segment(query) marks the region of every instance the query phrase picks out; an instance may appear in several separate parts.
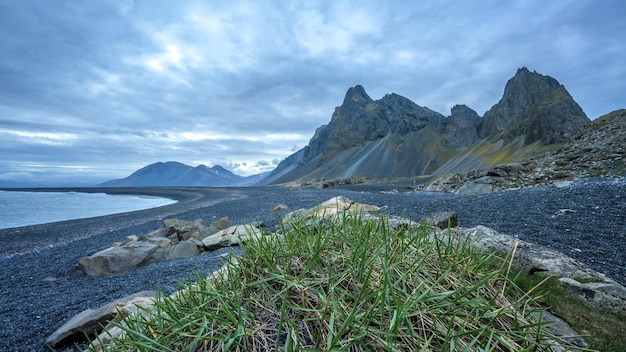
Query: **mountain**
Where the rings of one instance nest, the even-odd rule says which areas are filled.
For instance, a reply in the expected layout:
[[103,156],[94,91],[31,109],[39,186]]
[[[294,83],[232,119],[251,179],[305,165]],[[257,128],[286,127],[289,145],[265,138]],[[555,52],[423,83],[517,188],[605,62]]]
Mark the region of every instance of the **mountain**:
[[507,82],[502,99],[488,111],[485,114],[480,127],[480,135],[484,138],[495,136],[509,140],[513,139],[519,136],[525,136],[526,143],[540,142],[544,144],[554,144],[561,143],[574,132],[580,130],[589,120],[581,108],[562,85],[554,78],[531,72],[526,68],[520,68],[514,77]]
[[237,175],[218,165],[209,168],[205,165],[201,165],[194,167],[177,162],[168,161],[170,162],[159,162],[143,167],[125,178],[108,181],[99,185],[105,187],[133,187],[156,186],[222,187],[227,186],[249,186],[259,181],[263,175],[258,175],[246,177]]
[[269,184],[294,182],[301,183],[356,177],[379,179],[441,174],[459,172],[488,167],[500,163],[520,160],[549,151],[565,141],[573,133],[582,129],[589,121],[583,111],[563,86],[554,78],[521,68],[507,83],[501,100],[481,117],[472,109],[464,105],[456,105],[451,110],[451,115],[447,116],[418,105],[406,98],[396,94],[388,94],[379,100],[373,100],[360,84],[348,90],[341,106],[336,108],[329,123],[318,128],[307,146],[285,159],[264,181]]

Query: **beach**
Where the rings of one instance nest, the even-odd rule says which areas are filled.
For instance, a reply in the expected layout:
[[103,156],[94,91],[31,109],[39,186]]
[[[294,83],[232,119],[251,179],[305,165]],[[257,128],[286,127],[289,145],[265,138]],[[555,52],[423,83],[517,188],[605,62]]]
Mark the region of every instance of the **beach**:
[[[162,289],[169,292],[175,289],[177,281],[187,281],[195,272],[208,273],[217,269],[224,260],[219,256],[230,251],[240,254],[240,248],[222,249],[192,258],[158,262],[117,276],[107,277],[93,277],[77,274],[76,265],[79,259],[106,248],[130,235],[144,235],[163,226],[162,219],[175,218],[189,220],[202,219],[206,225],[226,215],[232,224],[261,221],[271,230],[279,224],[278,216],[299,208],[309,208],[340,194],[355,201],[384,207],[381,211],[418,220],[436,211],[456,211],[462,228],[483,225],[525,241],[543,245],[571,256],[622,284],[626,284],[626,182],[622,179],[579,180],[569,187],[535,187],[485,195],[463,196],[440,192],[415,192],[392,183],[373,185],[347,185],[324,189],[272,187],[248,188],[151,188],[105,189],[110,194],[136,194],[158,196],[179,200],[176,204],[133,212],[12,229],[0,230],[0,263],[3,282],[0,298],[0,351],[49,351],[43,344],[45,338],[73,316],[88,308],[96,308],[116,299],[144,290]],[[289,208],[277,214],[271,210],[280,203]],[[103,191],[96,189],[70,189],[74,191]]]

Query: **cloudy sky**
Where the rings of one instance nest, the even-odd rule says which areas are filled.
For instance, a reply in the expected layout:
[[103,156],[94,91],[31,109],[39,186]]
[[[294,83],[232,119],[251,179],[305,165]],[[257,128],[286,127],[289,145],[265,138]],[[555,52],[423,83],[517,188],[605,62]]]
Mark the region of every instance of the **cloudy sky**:
[[123,177],[150,163],[173,160],[192,165],[221,165],[239,174],[248,175],[270,170],[281,160],[308,143],[316,128],[328,121],[349,87],[361,83],[374,100],[392,91],[446,115],[454,104],[467,104],[481,115],[500,99],[506,82],[522,66],[560,80],[591,119],[626,106],[626,2],[621,0],[427,1],[266,1],[44,0],[0,0],[0,180],[94,182]]

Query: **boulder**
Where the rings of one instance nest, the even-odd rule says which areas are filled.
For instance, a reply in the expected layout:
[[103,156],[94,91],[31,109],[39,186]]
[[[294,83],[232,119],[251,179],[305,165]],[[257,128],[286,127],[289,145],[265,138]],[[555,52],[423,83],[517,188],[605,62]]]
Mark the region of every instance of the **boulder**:
[[[141,237],[133,235],[127,237],[124,241],[115,243],[109,248],[79,260],[78,267],[84,274],[96,276],[114,275],[129,271],[141,266],[166,259],[188,258],[194,256],[206,250],[206,246],[202,242],[202,240],[228,227],[228,218],[224,217],[212,223],[209,227],[203,226],[201,218],[193,221],[174,219],[164,220],[164,227]],[[240,237],[244,237],[244,226],[239,229],[235,228],[227,234],[220,234],[216,237],[224,237],[213,244],[210,248],[216,248],[223,245],[230,245],[238,243]],[[261,233],[257,228],[254,233]]]
[[201,240],[219,231],[227,228],[230,226],[228,217],[223,217],[212,223],[201,231],[201,236],[200,240]]
[[287,224],[295,220],[300,219],[307,221],[314,218],[322,219],[323,218],[330,217],[348,210],[359,213],[365,213],[379,210],[379,207],[373,205],[357,203],[343,196],[337,196],[326,201],[313,208],[307,209],[299,209],[287,214],[283,220],[283,222]]
[[456,212],[448,211],[440,211],[442,212],[437,212],[423,219],[423,221],[432,226],[437,228],[442,229],[454,228],[459,226],[458,221],[458,217]]
[[200,239],[201,237],[201,233],[204,228],[202,224],[202,220],[198,219],[191,221],[176,219],[167,219],[163,221],[165,227],[172,233],[171,237],[174,233],[179,241],[183,241],[188,240],[193,237],[193,238]]
[[504,182],[501,176],[483,176],[466,182],[455,192],[458,194],[470,195],[491,193],[500,191],[503,189],[500,185]]
[[105,325],[113,319],[117,312],[122,307],[139,302],[152,302],[157,295],[157,291],[144,291],[116,300],[96,309],[88,309],[75,316],[46,338],[45,343],[51,347],[54,348],[74,342],[83,341],[86,335],[93,335],[101,331]]
[[[558,277],[560,282],[568,286],[581,300],[595,309],[614,312],[626,317],[626,288],[605,275],[586,267],[583,263],[563,254],[538,245],[525,242],[483,226],[479,226],[469,229],[461,229],[459,233],[461,237],[469,236],[471,245],[480,250],[488,252],[496,251],[506,253],[516,252],[513,258],[513,265],[530,274],[541,272]],[[584,285],[579,281],[585,281]]]
[[179,243],[172,247],[167,258],[168,259],[189,258],[197,255],[201,252],[198,247],[195,243],[190,240],[184,240],[179,242]]
[[162,260],[163,258],[163,249],[157,244],[147,241],[135,241],[119,247],[111,247],[96,253],[88,257],[81,258],[78,263],[78,268],[84,273],[91,276],[102,276],[118,274],[132,270],[138,267]]
[[223,247],[242,243],[252,238],[256,238],[262,235],[262,231],[258,228],[251,225],[235,225],[223,230],[221,230],[214,234],[203,239],[202,244],[207,250],[211,250]]

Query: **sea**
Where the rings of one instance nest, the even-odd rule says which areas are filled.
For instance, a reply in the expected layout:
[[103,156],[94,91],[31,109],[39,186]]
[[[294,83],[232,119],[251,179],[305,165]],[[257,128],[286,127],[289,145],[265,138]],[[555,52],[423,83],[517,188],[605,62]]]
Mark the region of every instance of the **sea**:
[[0,229],[34,225],[60,221],[93,217],[153,208],[178,202],[169,198],[135,195],[111,195],[103,193],[57,192],[34,192],[12,191],[0,191]]

